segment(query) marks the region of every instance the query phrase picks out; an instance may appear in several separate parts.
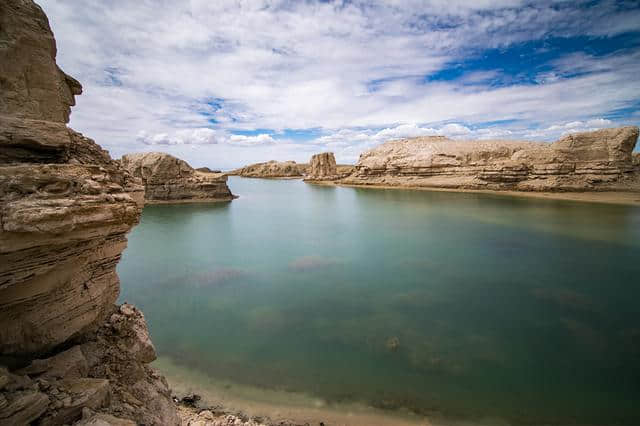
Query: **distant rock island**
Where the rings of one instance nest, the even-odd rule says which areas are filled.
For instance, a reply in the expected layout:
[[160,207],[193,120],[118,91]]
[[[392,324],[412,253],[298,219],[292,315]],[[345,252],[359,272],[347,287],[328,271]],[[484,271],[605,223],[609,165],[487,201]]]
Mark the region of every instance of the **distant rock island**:
[[[341,178],[354,170],[354,165],[336,165],[333,153],[323,153],[312,156],[310,163],[298,163],[294,161],[277,161],[273,160],[266,162],[256,163],[228,172],[228,175],[256,178],[293,178],[304,178],[313,180],[330,176],[331,179]],[[337,173],[326,174],[327,168],[324,172],[320,171],[320,161],[331,161],[329,160],[320,160],[323,155],[330,155],[333,159],[333,166],[327,163],[328,168],[334,167],[337,169]],[[314,160],[317,155],[318,157]]]
[[281,162],[272,160],[273,161],[252,164],[232,171],[227,174],[245,177],[264,178],[301,178],[306,173],[309,166],[306,164],[301,164],[294,161],[285,161]]
[[354,172],[347,177],[336,181],[341,184],[360,185],[375,185],[395,187],[421,187],[482,190],[549,191],[640,191],[640,167],[637,154],[632,154],[638,138],[638,127],[621,127],[567,135],[553,143],[492,140],[453,140],[437,136],[389,141],[361,155]]
[[193,169],[188,163],[169,154],[156,152],[138,153],[124,155],[121,160],[122,166],[133,176],[141,179],[145,187],[145,201],[149,203],[202,202],[213,201],[227,201],[235,198],[227,186],[227,175],[221,173],[203,172]]

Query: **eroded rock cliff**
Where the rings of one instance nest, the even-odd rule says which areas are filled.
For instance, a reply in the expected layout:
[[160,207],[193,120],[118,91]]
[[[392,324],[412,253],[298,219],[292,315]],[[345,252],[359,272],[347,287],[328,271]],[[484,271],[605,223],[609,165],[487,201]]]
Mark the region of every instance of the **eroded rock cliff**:
[[150,153],[137,153],[124,155],[121,160],[122,166],[134,176],[141,178],[145,187],[145,201],[150,202],[163,202],[226,201],[235,198],[227,186],[227,174],[202,172],[194,169],[186,162],[169,154],[158,152]]
[[622,127],[568,135],[551,144],[546,143],[515,141],[472,141],[452,140],[442,137],[424,137],[387,142],[361,155],[354,172],[340,183],[367,185],[414,186],[445,188],[538,191],[640,191],[640,171],[634,162],[632,153],[638,137],[638,127]]
[[307,172],[308,166],[307,164],[300,164],[293,161],[288,161],[280,162],[273,160],[267,162],[252,164],[230,172],[229,174],[246,177],[263,178],[291,178],[302,177]]
[[131,306],[115,307],[119,291],[119,281],[115,268],[126,245],[126,233],[139,221],[145,188],[94,142],[66,126],[74,96],[81,93],[80,84],[60,70],[55,62],[56,46],[45,14],[32,0],[2,0],[0,7],[0,425],[23,425],[34,421],[42,425],[70,424],[84,416],[87,423],[95,416],[120,416],[143,424],[178,424],[176,413],[166,384],[147,364],[156,357],[142,315]]

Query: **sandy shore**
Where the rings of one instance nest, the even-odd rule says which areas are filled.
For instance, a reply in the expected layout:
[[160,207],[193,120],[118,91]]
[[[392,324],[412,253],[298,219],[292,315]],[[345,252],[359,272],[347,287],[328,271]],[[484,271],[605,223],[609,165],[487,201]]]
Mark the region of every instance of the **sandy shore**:
[[161,357],[153,364],[166,378],[174,395],[198,394],[201,398],[201,406],[206,407],[214,407],[216,411],[222,411],[235,414],[243,418],[261,419],[260,423],[270,424],[302,424],[317,425],[322,424],[334,426],[417,426],[509,426],[504,421],[496,419],[484,419],[477,422],[460,421],[436,417],[428,418],[417,415],[407,410],[388,411],[371,407],[363,403],[349,403],[329,404],[321,399],[302,393],[260,388],[212,379],[197,371],[177,365],[168,358]]
[[347,184],[331,181],[311,181],[307,183],[319,185],[337,186],[359,188],[365,188],[391,190],[414,190],[444,192],[471,193],[488,194],[498,196],[532,198],[597,203],[640,206],[640,192],[604,191],[578,192],[546,192],[498,190],[483,190],[429,187],[419,186],[387,185],[369,185]]

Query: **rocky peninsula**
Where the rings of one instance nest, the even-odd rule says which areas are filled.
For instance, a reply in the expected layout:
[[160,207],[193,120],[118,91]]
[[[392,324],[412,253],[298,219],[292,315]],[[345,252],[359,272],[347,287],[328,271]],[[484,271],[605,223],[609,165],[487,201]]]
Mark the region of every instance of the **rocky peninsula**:
[[638,127],[622,127],[567,135],[553,143],[492,140],[453,140],[442,137],[424,137],[389,141],[361,155],[353,173],[345,178],[337,180],[338,184],[394,187],[409,187],[443,189],[511,191],[524,192],[607,192],[640,193],[640,168],[638,164],[638,154],[632,154],[638,138]]
[[309,166],[308,164],[301,164],[294,161],[286,161],[282,162],[271,160],[273,161],[252,164],[229,172],[229,175],[235,175],[244,177],[261,178],[300,178],[307,173]]
[[133,176],[141,179],[145,189],[145,202],[150,203],[210,202],[215,201],[229,201],[235,197],[227,186],[227,174],[194,170],[188,163],[169,154],[158,152],[150,152],[148,153],[137,153],[124,155],[120,161],[123,168]]

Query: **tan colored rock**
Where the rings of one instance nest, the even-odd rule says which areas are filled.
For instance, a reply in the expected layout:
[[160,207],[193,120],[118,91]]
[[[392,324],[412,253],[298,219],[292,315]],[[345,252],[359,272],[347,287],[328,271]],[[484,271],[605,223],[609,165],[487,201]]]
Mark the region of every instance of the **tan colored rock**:
[[311,157],[309,171],[308,169],[307,180],[333,180],[339,177],[335,158],[333,152],[326,152],[324,153],[316,154]]
[[42,426],[61,426],[66,424],[70,424],[80,419],[84,408],[97,409],[109,404],[109,381],[104,379],[82,378],[76,379],[66,379],[57,383],[64,397],[59,400],[58,408],[54,410],[49,410],[38,420],[38,424]]
[[111,399],[107,412],[120,418],[131,419],[140,424],[178,425],[179,421],[169,388],[166,380],[147,364],[156,358],[155,350],[151,342],[144,317],[140,311],[131,305],[126,304],[112,312],[107,323],[98,329],[94,337],[80,346],[89,366],[89,377],[108,379]]
[[[156,356],[142,314],[128,304],[118,309],[113,305],[119,294],[119,281],[115,268],[126,245],[126,234],[138,222],[144,201],[144,186],[97,144],[66,126],[74,94],[80,94],[80,84],[60,71],[55,62],[55,43],[44,12],[30,0],[1,0],[0,5],[0,204],[0,360],[12,367],[28,364],[21,370],[12,372],[0,366],[0,424],[68,424],[80,418],[83,409],[89,408],[144,424],[178,425],[178,418],[165,380],[147,365]],[[45,352],[48,358],[36,360]]]
[[23,391],[19,391],[9,394],[4,407],[0,408],[0,423],[4,426],[21,426],[29,424],[40,417],[46,410],[50,401],[46,395],[40,392],[27,390]]
[[55,43],[44,14],[31,0],[5,0],[0,7],[0,78],[1,90],[0,124],[0,355],[25,355],[47,350],[98,325],[118,296],[118,279],[115,266],[126,243],[125,235],[139,219],[143,187],[92,141],[66,127],[69,109],[73,102],[72,94],[80,93],[79,84],[62,73],[55,63]]
[[219,170],[213,170],[208,167],[199,167],[201,168],[196,168],[196,172],[197,171],[205,173],[221,173],[221,171]]
[[262,178],[291,178],[302,177],[306,172],[309,165],[296,163],[295,161],[288,161],[280,162],[272,160],[267,162],[252,164],[239,169],[237,169],[229,173],[231,175],[236,175],[245,177]]
[[157,152],[150,153],[137,153],[124,155],[121,160],[122,166],[134,176],[141,178],[145,186],[145,199],[149,202],[182,202],[205,201],[231,201],[234,197],[227,185],[227,175],[219,173],[209,173],[196,171],[188,163],[169,154]]
[[40,379],[75,379],[88,376],[88,366],[87,361],[79,346],[75,346],[65,351],[59,353],[49,358],[33,360],[30,365],[18,371],[17,374],[24,374],[32,376],[36,376]]
[[351,175],[343,179],[340,183],[353,184],[474,189],[541,191],[588,191],[601,190],[640,191],[640,176],[634,166],[631,153],[635,146],[638,136],[638,127],[623,127],[569,135],[552,144],[532,142],[491,140],[487,141],[474,141],[452,140],[442,137],[424,137],[387,142],[361,155],[355,170]]
[[81,94],[82,88],[77,81],[63,72],[55,63],[56,46],[47,18],[38,5],[31,1],[8,0],[0,2],[0,74],[0,115],[8,115],[20,118],[35,119],[62,123],[68,122],[71,106],[75,104],[74,95]]

